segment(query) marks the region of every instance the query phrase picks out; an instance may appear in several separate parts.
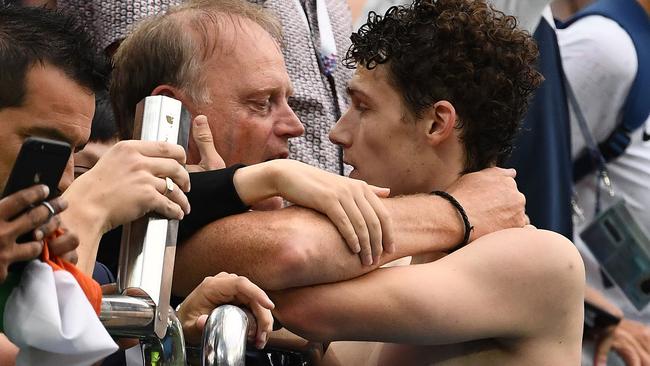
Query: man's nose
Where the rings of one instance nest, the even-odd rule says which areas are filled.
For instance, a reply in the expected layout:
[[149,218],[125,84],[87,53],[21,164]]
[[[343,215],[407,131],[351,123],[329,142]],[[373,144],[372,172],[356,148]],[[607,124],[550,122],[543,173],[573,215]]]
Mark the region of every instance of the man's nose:
[[335,144],[344,147],[342,148],[347,148],[351,146],[352,140],[352,135],[350,131],[346,127],[344,120],[345,115],[337,121],[330,131],[329,136],[330,141]]
[[275,132],[277,136],[282,136],[290,138],[294,137],[298,137],[304,134],[305,129],[303,125],[298,118],[292,109],[287,105],[286,105],[284,113],[276,124]]

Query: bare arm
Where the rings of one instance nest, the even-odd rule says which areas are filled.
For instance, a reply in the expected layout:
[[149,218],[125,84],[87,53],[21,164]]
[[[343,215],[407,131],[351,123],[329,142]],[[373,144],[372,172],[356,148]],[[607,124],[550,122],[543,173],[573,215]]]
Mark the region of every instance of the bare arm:
[[[440,197],[425,195],[416,195],[381,200],[392,218],[395,249],[394,253],[384,253],[379,262],[369,266],[362,265],[358,256],[350,252],[336,228],[327,218],[311,210],[295,207],[269,212],[252,212],[225,218],[211,224],[201,230],[177,249],[174,283],[174,293],[185,295],[206,277],[222,271],[244,275],[264,289],[272,290],[339,281],[359,276],[397,258],[433,251],[447,251],[459,244],[465,232],[459,215],[449,203]],[[475,228],[471,235],[473,239],[494,231],[509,227],[520,227],[524,225],[523,209],[525,201],[516,188],[513,171],[493,168],[483,172],[466,175],[453,186],[448,189],[464,206]]]
[[515,338],[551,333],[568,343],[579,344],[581,332],[584,273],[579,255],[571,243],[554,233],[531,229],[510,229],[481,238],[482,244],[476,243],[433,263],[380,269],[364,276],[349,281],[284,291],[272,294],[276,307],[275,315],[289,329],[311,340],[354,340],[377,341],[432,345],[455,343],[478,339],[508,337]]
[[368,272],[394,259],[433,250],[448,250],[462,239],[462,227],[456,213],[448,203],[439,197],[431,197],[422,195],[383,200],[391,213],[396,231],[396,252],[382,255],[379,263],[369,266],[362,265],[359,256],[349,251],[335,226],[324,216],[311,210],[300,207],[291,207],[275,211],[251,212],[224,218],[200,230],[177,250],[174,281],[175,292],[183,294],[190,290],[208,274],[215,271],[226,271],[246,276],[263,288],[275,290],[318,283],[333,282],[355,277]]

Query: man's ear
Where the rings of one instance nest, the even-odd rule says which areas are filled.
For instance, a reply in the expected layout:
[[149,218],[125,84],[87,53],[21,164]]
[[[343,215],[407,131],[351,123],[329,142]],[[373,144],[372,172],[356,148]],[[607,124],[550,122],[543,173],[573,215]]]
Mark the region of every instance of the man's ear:
[[151,92],[151,96],[162,95],[167,96],[178,100],[187,108],[191,115],[195,116],[194,106],[187,94],[178,88],[167,84],[159,85]]
[[423,116],[423,119],[426,123],[425,127],[427,135],[427,139],[431,145],[437,145],[447,140],[451,136],[456,124],[456,114],[455,109],[451,103],[445,100],[437,102],[426,110]]

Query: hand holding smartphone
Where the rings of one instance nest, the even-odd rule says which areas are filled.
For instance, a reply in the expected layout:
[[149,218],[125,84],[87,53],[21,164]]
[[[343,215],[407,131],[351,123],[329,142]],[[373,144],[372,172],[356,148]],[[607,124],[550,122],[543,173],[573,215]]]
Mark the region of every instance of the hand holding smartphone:
[[64,142],[42,138],[34,137],[28,137],[24,142],[17,157],[3,193],[2,197],[4,197],[37,184],[44,184],[48,186],[49,190],[49,196],[45,199],[50,199],[56,196],[59,183],[71,154],[71,148],[69,144]]
[[[21,267],[18,263],[29,260],[39,255],[42,249],[42,242],[37,238],[32,237],[33,230],[47,224],[51,217],[49,209],[42,205],[30,210],[33,205],[43,201],[49,193],[47,187],[43,185],[36,185],[7,196],[0,200],[0,283],[4,281],[8,273],[19,271]],[[47,229],[41,231],[40,237],[44,236]]]
[[49,220],[65,208],[65,203],[59,199],[55,199],[48,202],[46,200],[55,196],[59,182],[67,164],[71,151],[70,147],[67,143],[46,139],[30,137],[25,140],[14,164],[0,201],[0,250],[3,254],[0,258],[0,282],[5,278],[9,267],[12,263],[28,260],[38,255],[42,248],[42,238],[58,228],[61,223],[57,220]]

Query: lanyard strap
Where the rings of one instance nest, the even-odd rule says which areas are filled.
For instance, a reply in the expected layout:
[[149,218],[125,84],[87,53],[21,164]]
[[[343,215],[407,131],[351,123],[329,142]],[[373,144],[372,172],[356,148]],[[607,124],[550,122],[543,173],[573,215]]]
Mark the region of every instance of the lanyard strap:
[[[615,196],[606,165],[606,162],[589,128],[581,108],[578,102],[572,87],[566,75],[562,72],[566,91],[570,104],[576,115],[579,127],[587,146],[587,148],[593,164],[597,166],[598,172],[596,187],[596,203],[595,212],[597,215],[600,211],[600,182],[602,181],[607,189],[610,196]],[[574,198],[572,204],[574,211],[579,217],[584,218],[582,211],[577,204],[575,188],[574,189]]]

